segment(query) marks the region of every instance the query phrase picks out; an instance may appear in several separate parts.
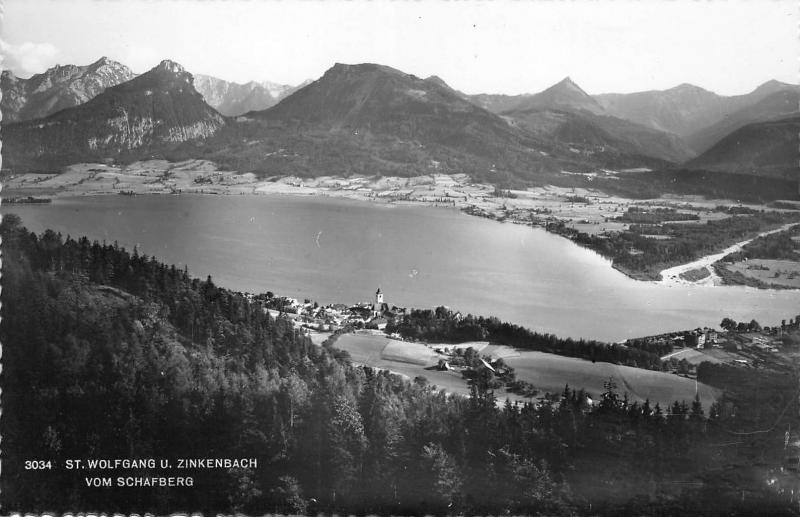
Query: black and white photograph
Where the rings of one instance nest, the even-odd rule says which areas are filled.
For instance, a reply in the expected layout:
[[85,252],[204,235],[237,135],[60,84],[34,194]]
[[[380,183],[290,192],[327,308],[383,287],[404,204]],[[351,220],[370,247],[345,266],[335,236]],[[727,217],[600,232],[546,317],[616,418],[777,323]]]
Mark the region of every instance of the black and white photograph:
[[797,0],[611,1],[3,0],[0,34],[1,246],[0,515],[65,516],[630,516],[800,516],[800,4]]

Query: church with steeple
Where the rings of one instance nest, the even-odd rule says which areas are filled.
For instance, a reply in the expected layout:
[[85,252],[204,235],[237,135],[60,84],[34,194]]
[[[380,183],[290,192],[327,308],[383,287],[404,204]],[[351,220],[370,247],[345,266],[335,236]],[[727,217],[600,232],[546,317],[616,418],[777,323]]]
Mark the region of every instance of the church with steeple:
[[375,299],[373,305],[373,316],[380,316],[385,312],[389,310],[389,306],[384,300],[384,295],[379,286],[375,294]]

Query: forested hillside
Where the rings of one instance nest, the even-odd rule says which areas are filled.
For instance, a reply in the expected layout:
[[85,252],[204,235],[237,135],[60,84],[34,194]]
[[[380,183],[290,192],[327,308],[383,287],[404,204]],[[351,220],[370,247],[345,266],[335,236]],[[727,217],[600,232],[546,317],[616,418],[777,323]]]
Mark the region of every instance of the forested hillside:
[[[449,397],[423,385],[369,369],[353,367],[335,348],[314,346],[282,318],[274,319],[244,297],[135,252],[46,232],[39,237],[26,231],[17,217],[6,214],[0,226],[3,242],[3,316],[0,331],[3,347],[3,446],[2,511],[104,511],[168,513],[178,511],[315,514],[325,512],[413,514],[682,515],[706,509],[703,515],[729,515],[733,509],[764,515],[788,514],[788,507],[763,481],[762,471],[748,465],[780,460],[784,423],[796,423],[795,377],[758,372],[761,390],[742,390],[709,409],[685,401],[663,408],[629,402],[611,383],[601,395],[569,389],[535,405],[499,407],[482,374],[472,381],[470,398]],[[136,474],[194,476],[193,488],[85,488],[86,475],[123,476],[123,472],[65,471],[66,458],[257,458],[258,468],[217,470],[147,471]],[[723,388],[749,385],[751,373],[743,369],[733,380],[725,369],[716,369],[708,377]],[[54,469],[24,470],[24,459],[52,460]],[[769,433],[732,438],[730,433],[773,426]],[[730,465],[745,465],[732,475]]]

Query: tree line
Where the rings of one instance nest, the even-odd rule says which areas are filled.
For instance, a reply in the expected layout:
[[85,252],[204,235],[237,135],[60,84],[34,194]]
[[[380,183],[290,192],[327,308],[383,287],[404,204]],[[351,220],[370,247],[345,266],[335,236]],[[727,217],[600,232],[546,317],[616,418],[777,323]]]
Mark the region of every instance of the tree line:
[[385,330],[387,334],[397,333],[408,339],[454,343],[489,340],[495,343],[522,349],[539,351],[596,361],[602,361],[649,369],[662,370],[662,363],[660,356],[661,348],[652,349],[643,343],[639,346],[630,346],[583,339],[561,338],[548,333],[539,333],[518,325],[501,321],[495,317],[474,316],[470,314],[462,317],[442,306],[435,309],[416,309],[389,322]]

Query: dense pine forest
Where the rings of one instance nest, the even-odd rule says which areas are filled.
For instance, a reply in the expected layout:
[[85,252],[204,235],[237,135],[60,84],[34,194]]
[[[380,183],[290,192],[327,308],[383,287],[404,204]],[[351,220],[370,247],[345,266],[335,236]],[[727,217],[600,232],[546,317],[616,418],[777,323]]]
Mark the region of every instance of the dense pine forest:
[[[5,215],[0,226],[3,246],[3,299],[0,335],[3,345],[3,388],[1,509],[5,513],[19,511],[222,512],[316,514],[320,512],[409,515],[429,514],[632,515],[794,515],[789,499],[765,481],[782,459],[785,425],[798,426],[797,377],[791,372],[764,373],[715,367],[702,374],[727,393],[709,409],[694,401],[677,401],[668,408],[629,402],[623,390],[609,382],[603,394],[589,394],[567,385],[559,398],[526,405],[499,404],[481,374],[471,380],[469,397],[450,396],[385,372],[350,365],[345,354],[330,346],[315,346],[283,317],[271,318],[258,303],[149,257],[109,244],[65,237],[49,231],[37,236],[27,231],[17,216]],[[118,472],[65,471],[65,460],[74,458],[258,458],[258,468],[145,472],[141,475],[193,475],[193,488],[86,488],[85,475],[118,476]],[[34,459],[53,461],[53,469],[26,470],[23,462]]]

